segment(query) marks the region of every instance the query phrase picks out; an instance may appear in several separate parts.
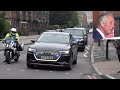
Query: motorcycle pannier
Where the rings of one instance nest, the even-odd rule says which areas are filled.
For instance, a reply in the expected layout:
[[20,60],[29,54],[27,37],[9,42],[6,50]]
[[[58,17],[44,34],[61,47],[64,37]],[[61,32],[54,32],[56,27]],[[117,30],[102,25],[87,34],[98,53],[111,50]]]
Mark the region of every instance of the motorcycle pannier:
[[23,51],[24,49],[24,44],[22,43],[20,43],[19,47],[19,51]]

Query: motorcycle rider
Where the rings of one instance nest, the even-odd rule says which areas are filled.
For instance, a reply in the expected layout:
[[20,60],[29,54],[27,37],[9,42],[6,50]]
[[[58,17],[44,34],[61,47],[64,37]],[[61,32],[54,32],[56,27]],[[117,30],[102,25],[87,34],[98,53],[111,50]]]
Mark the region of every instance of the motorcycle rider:
[[[7,39],[5,38],[9,38],[9,37],[13,38],[16,42],[14,43],[16,43],[16,47],[18,51],[19,45],[18,41],[19,43],[19,34],[17,33],[17,29],[15,28],[11,28],[9,34],[8,32],[3,40],[3,42]],[[12,51],[12,55],[11,59],[13,59],[14,55],[14,51]],[[6,52],[7,51],[4,51],[4,56]],[[7,60],[3,61],[6,62],[6,61]]]

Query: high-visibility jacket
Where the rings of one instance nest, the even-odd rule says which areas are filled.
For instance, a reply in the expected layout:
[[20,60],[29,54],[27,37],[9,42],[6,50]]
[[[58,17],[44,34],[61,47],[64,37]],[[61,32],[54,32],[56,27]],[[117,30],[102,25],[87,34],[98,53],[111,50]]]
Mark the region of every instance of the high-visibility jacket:
[[9,33],[7,33],[4,39],[2,40],[4,40],[9,37],[11,37],[15,40],[19,41],[19,34],[17,32],[16,35],[12,35]]

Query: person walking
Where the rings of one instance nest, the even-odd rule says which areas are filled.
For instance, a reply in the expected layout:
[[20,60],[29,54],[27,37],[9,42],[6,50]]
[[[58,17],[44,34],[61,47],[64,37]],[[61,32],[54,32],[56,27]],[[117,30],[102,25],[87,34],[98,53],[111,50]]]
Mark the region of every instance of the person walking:
[[116,40],[114,45],[116,49],[116,52],[120,63],[120,40]]

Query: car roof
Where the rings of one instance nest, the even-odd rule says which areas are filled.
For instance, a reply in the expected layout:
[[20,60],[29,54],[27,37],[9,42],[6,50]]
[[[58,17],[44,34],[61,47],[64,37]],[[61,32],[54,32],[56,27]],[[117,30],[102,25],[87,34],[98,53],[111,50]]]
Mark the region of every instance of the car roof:
[[60,34],[67,35],[71,35],[69,33],[63,32],[42,32],[45,33],[49,33],[53,34],[51,33],[56,34]]
[[77,27],[76,27],[74,28],[65,28],[68,29],[86,29],[84,28],[79,27],[81,28]]
[[46,30],[46,32],[56,32],[56,30]]
[[68,30],[78,30],[83,31],[85,29],[79,30],[82,28],[66,28],[65,31]]
[[87,28],[79,27],[74,27],[77,29],[85,29]]

